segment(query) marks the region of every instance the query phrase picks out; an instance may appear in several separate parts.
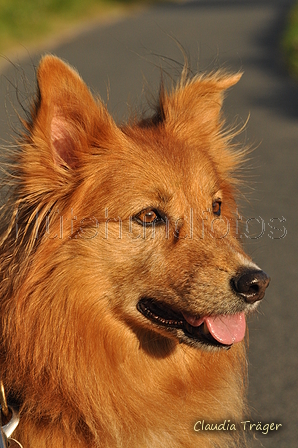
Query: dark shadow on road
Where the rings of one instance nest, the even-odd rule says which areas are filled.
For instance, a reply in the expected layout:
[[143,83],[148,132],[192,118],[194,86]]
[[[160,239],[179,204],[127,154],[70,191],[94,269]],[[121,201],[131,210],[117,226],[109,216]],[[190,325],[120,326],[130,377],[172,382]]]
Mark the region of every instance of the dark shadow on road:
[[290,8],[289,5],[294,2],[285,2],[281,7],[279,13],[271,27],[266,33],[261,32],[256,39],[255,44],[263,48],[264,57],[256,62],[259,68],[261,68],[267,73],[268,77],[274,77],[277,79],[279,86],[278,90],[274,90],[268,94],[264,95],[260,94],[255,100],[259,106],[277,110],[281,113],[289,117],[298,118],[298,83],[293,80],[288,74],[284,58],[281,47],[281,40],[286,24]]
[[[192,7],[196,6],[201,7],[206,7],[210,8],[210,7],[218,9],[221,7],[223,8],[239,6],[247,7],[267,5],[269,4],[272,6],[284,6],[288,7],[294,4],[293,0],[189,0],[191,1],[186,1],[182,3],[183,7],[188,5]],[[182,4],[175,4],[179,7]]]

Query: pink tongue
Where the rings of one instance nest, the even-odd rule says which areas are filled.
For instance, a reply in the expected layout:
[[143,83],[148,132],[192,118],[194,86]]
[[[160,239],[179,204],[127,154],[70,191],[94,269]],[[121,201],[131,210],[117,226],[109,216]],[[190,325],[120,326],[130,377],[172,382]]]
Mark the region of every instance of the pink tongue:
[[192,326],[196,327],[200,325],[204,322],[205,319],[203,318],[196,319],[196,318],[189,314],[185,313],[183,313],[183,316],[188,323]]
[[246,324],[245,317],[244,313],[241,313],[233,315],[221,315],[213,317],[209,317],[197,319],[192,316],[187,314],[183,314],[186,321],[191,325],[195,327],[200,325],[204,322],[206,322],[207,327],[214,339],[223,344],[228,345],[242,341],[245,335],[246,328]]
[[246,328],[246,324],[245,317],[244,313],[240,313],[235,315],[221,315],[213,317],[209,317],[205,319],[208,329],[212,336],[219,342],[223,344],[230,345],[242,341],[245,335]]

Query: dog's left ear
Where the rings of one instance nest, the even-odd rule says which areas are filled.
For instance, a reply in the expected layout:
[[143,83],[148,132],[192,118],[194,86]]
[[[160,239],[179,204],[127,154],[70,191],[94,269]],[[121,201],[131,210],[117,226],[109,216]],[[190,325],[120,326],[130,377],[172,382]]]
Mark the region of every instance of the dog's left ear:
[[238,82],[243,74],[240,73],[231,75],[217,72],[213,74],[198,77],[188,80],[183,78],[173,90],[169,92],[162,90],[160,97],[159,108],[159,112],[160,121],[164,122],[166,126],[170,127],[179,134],[185,129],[189,135],[192,131],[195,134],[199,129],[201,133],[204,129],[208,132],[212,131],[219,123],[220,112],[224,97],[224,92]]

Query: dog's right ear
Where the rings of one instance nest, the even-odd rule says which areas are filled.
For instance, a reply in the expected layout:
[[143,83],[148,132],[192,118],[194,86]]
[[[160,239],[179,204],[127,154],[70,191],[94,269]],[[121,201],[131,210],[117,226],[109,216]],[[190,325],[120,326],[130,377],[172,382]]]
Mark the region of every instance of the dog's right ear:
[[21,151],[15,155],[13,163],[19,173],[18,177],[20,184],[18,188],[19,196],[30,197],[30,201],[36,201],[40,204],[49,197],[54,202],[67,195],[86,175],[85,171],[87,166],[93,166],[94,160],[98,160],[98,156],[109,149],[113,145],[117,147],[119,139],[123,138],[123,133],[116,125],[102,102],[95,100],[86,85],[75,70],[58,58],[53,56],[45,56],[38,67],[37,76],[38,87],[36,100],[31,112],[31,119],[23,124],[27,130],[20,144]]
[[38,90],[38,98],[35,109],[32,114],[32,122],[29,128],[32,140],[39,149],[43,158],[53,162],[57,166],[66,166],[70,168],[75,168],[81,165],[86,155],[95,145],[99,146],[107,139],[111,138],[111,132],[114,136],[120,132],[102,102],[95,101],[91,93],[76,71],[57,57],[47,55],[43,58],[39,66],[37,74]]

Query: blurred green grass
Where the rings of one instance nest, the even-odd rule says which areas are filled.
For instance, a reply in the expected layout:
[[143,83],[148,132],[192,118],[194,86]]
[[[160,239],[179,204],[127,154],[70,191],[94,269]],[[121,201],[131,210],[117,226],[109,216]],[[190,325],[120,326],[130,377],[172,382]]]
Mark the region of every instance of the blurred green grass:
[[4,51],[20,45],[24,45],[33,43],[37,44],[45,38],[54,34],[60,33],[69,27],[85,20],[92,19],[116,10],[122,9],[134,4],[148,3],[148,0],[0,0],[0,51]]
[[293,8],[290,13],[288,21],[282,40],[282,47],[285,58],[286,63],[288,68],[291,75],[298,79],[298,2]]
[[[157,0],[0,0],[0,52],[6,51],[18,46],[42,43],[44,39],[50,36],[62,34],[65,31],[73,26],[89,19],[93,20],[112,13],[127,9],[133,5],[148,4]],[[289,18],[282,40],[282,47],[286,63],[291,74],[298,79],[298,2],[291,11]]]

